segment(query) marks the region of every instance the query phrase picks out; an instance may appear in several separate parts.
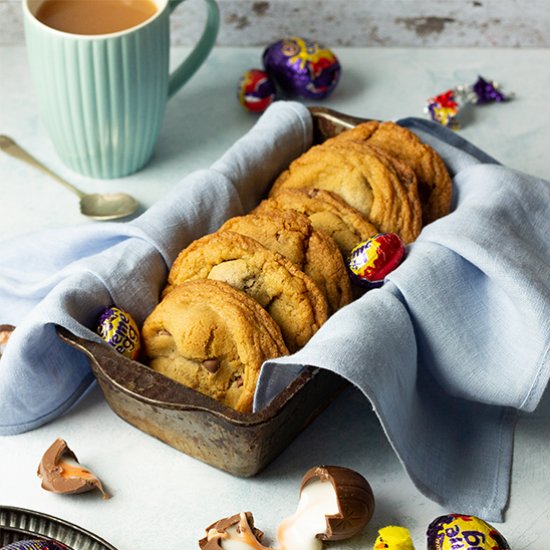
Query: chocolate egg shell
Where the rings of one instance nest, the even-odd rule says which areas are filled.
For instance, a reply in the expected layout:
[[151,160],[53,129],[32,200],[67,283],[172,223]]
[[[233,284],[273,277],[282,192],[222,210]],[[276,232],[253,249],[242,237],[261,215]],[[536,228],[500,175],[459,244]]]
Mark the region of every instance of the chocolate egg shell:
[[339,81],[341,70],[340,64],[337,58],[331,50],[314,41],[295,36],[291,36],[273,43],[266,48],[263,54],[263,64],[266,71],[284,91],[291,95],[312,99],[322,99],[328,96],[334,89]]
[[241,105],[251,112],[263,112],[276,98],[276,85],[265,71],[258,69],[251,69],[242,75],[238,88],[238,97]]
[[130,314],[122,309],[115,306],[111,306],[104,309],[99,316],[97,324],[97,333],[110,345],[118,352],[131,359],[136,359],[139,354],[140,348],[140,334],[136,323]]
[[317,466],[307,471],[302,479],[301,492],[307,484],[316,479],[330,481],[336,493],[340,513],[334,515],[326,516],[327,529],[325,533],[317,534],[318,539],[332,541],[347,539],[358,533],[365,527],[372,517],[375,506],[374,496],[370,485],[366,479],[356,471],[341,466]]
[[15,329],[14,325],[4,324],[0,324],[0,357],[4,352],[6,348],[12,333]]
[[393,233],[379,233],[354,247],[350,253],[348,261],[348,268],[351,280],[360,286],[368,288],[374,288],[382,286],[386,276],[392,271],[403,261],[405,254],[405,247],[403,242],[397,234]]
[[249,544],[237,543],[241,547],[244,545],[251,547],[249,548],[272,550],[262,545],[261,541],[264,535],[262,531],[254,527],[254,519],[251,512],[244,512],[219,520],[206,528],[206,536],[198,541],[199,546],[201,550],[222,550],[222,541],[232,537],[227,532],[232,528],[237,528],[240,534]]
[[63,439],[57,438],[54,442],[45,452],[38,466],[37,475],[42,481],[41,485],[43,489],[54,493],[63,494],[78,494],[98,489],[106,500],[110,497],[103,488],[102,484],[98,478],[87,469],[78,464],[78,459]]
[[427,550],[454,550],[458,548],[482,550],[511,550],[505,538],[491,525],[478,517],[456,514],[450,514],[434,519],[430,524],[427,531]]

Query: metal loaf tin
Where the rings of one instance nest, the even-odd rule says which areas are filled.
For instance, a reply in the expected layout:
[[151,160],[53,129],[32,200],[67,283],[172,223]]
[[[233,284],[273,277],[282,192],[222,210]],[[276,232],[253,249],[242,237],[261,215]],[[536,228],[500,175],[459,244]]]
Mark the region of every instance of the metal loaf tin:
[[[87,354],[93,371],[108,403],[115,413],[132,425],[181,451],[210,465],[238,476],[247,477],[255,475],[274,459],[338,394],[346,385],[343,379],[327,371],[312,368],[305,372],[288,387],[264,410],[250,414],[239,413],[206,396],[169,379],[144,365],[126,358],[107,346],[79,338],[59,327],[58,333],[63,340]],[[314,125],[314,140],[317,144],[364,120],[323,108],[311,108]]]

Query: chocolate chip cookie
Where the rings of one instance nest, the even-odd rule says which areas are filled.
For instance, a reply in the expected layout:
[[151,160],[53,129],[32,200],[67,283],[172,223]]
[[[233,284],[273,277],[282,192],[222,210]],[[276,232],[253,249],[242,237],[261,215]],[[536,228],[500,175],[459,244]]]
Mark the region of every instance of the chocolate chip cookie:
[[399,174],[392,163],[384,156],[378,155],[376,151],[365,143],[354,141],[339,141],[334,139],[312,148],[290,164],[289,168],[280,175],[274,183],[269,196],[274,196],[283,189],[293,188],[314,189],[322,189],[337,193],[350,205],[358,210],[382,232],[396,232],[406,243],[414,241],[421,229],[420,209],[411,202],[410,190],[400,179]]
[[351,288],[344,261],[333,239],[314,228],[307,216],[296,211],[273,208],[229,219],[219,231],[229,230],[255,239],[267,248],[284,256],[315,281],[327,300],[331,313],[351,302]]
[[268,313],[253,299],[224,282],[202,279],[183,283],[166,295],[144,322],[142,329],[142,339],[147,362],[153,369],[174,380],[213,398],[240,412],[250,412],[260,369],[263,361],[288,353],[278,326]]
[[392,122],[368,121],[344,132],[324,143],[348,141],[366,142],[371,145],[381,149],[408,165],[415,173],[418,181],[419,193],[423,214],[423,225],[449,213],[452,189],[452,182],[446,166],[437,152],[431,147],[423,142],[410,130]]
[[223,281],[253,297],[273,318],[279,326],[288,349],[293,352],[304,346],[311,337],[328,318],[328,305],[321,291],[311,278],[293,265],[287,258],[268,249],[254,239],[231,231],[218,231],[194,241],[178,255],[169,273],[167,286],[164,291],[164,296],[176,286],[186,281],[196,279],[213,279]]
[[261,202],[253,212],[261,212],[275,208],[298,211],[302,213],[308,217],[314,228],[330,236],[335,242],[345,259],[351,250],[359,243],[378,233],[377,228],[362,215],[359,211],[348,204],[338,195],[329,191],[316,189],[282,189],[274,196]]

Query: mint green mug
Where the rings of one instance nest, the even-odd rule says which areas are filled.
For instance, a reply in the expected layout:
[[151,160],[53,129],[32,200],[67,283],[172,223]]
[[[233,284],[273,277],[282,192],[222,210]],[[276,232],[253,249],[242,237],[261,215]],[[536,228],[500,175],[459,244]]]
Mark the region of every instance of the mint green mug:
[[85,176],[96,178],[114,178],[128,175],[142,168],[151,157],[162,125],[167,100],[184,85],[206,59],[215,43],[219,27],[219,11],[215,0],[205,0],[208,12],[204,32],[190,55],[169,75],[169,17],[174,8],[184,0],[152,0],[158,9],[154,15],[142,23],[122,31],[108,34],[82,35],[59,31],[44,24],[35,17],[43,0],[23,0],[23,8],[26,44],[32,77],[36,88],[40,114],[55,148],[61,159],[68,167]]

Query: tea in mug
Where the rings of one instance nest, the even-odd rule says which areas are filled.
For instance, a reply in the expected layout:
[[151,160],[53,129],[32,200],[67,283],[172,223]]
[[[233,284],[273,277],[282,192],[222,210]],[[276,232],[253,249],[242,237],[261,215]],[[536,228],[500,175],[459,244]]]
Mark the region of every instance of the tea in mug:
[[92,35],[113,33],[137,26],[148,19],[156,13],[157,7],[153,0],[45,0],[39,7],[36,14],[37,19],[51,28],[68,33],[83,35]]

